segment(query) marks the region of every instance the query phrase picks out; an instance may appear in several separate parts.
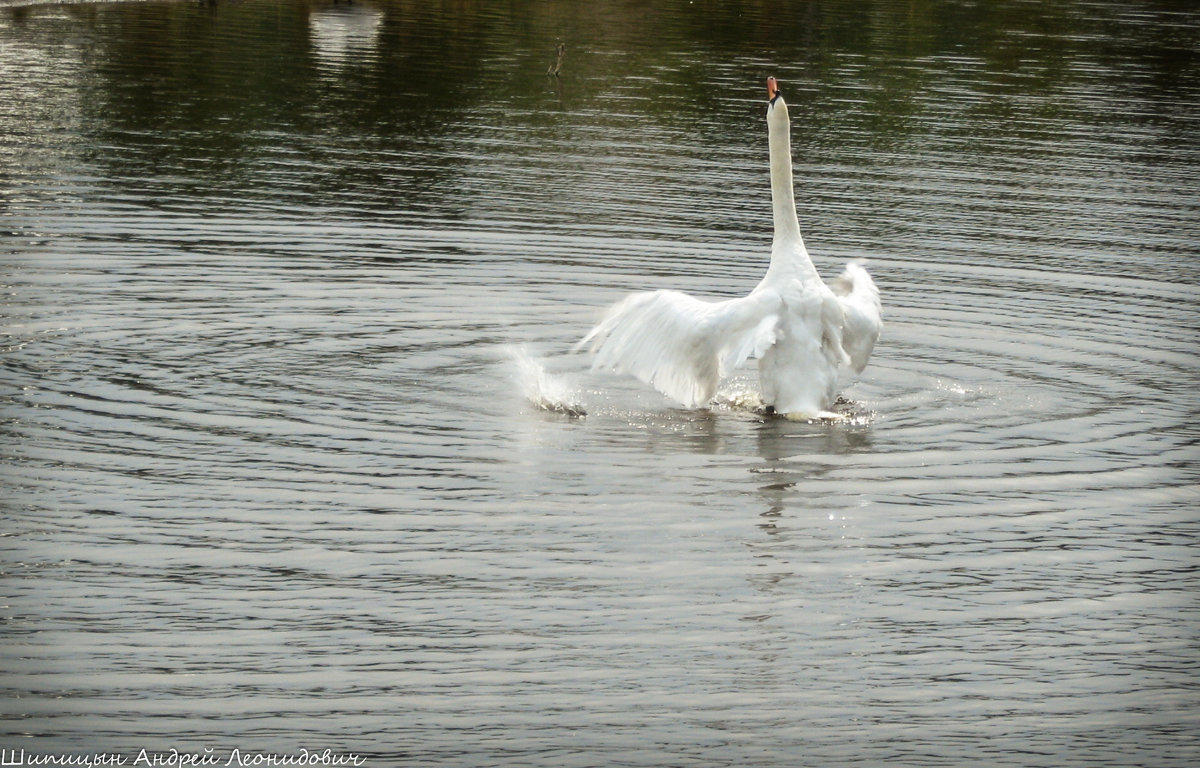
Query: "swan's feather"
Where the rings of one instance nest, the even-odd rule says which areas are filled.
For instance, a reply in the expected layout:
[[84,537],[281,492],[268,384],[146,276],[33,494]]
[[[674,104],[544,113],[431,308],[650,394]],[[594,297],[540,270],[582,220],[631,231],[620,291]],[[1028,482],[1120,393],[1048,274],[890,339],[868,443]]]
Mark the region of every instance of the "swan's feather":
[[867,271],[859,262],[849,262],[841,275],[828,283],[842,307],[843,317],[841,345],[849,359],[851,370],[860,374],[866,365],[881,331],[881,308],[878,289]]
[[760,356],[774,344],[781,303],[777,293],[767,290],[757,290],[743,298],[720,301],[705,301],[677,291],[661,290],[633,294],[612,307],[605,316],[576,347],[589,346],[594,354],[593,369],[607,369],[631,374],[687,407],[705,404],[712,398],[722,376],[733,370],[751,356]]

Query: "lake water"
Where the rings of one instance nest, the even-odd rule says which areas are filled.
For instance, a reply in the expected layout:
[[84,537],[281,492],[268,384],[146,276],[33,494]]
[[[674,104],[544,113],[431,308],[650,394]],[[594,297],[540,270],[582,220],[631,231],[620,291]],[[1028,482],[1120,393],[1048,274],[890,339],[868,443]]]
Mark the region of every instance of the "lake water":
[[[901,765],[1188,766],[1200,764],[1200,257],[1200,11],[1191,2],[701,2],[245,2],[0,7],[0,254],[4,267],[0,747],[43,753],[178,751],[354,751],[378,766],[696,766]],[[573,346],[609,304],[632,290],[669,287],[718,298],[748,293],[766,268],[771,233],[763,79],[777,75],[790,104],[800,223],[819,270],[831,278],[849,258],[866,258],[884,298],[885,332],[865,373],[843,389],[853,419],[836,425],[767,419],[729,403],[754,385],[754,368],[738,371],[712,409],[684,411],[630,378],[592,372]],[[581,406],[586,417],[537,407],[539,395]],[[545,75],[559,40],[568,47],[560,78]]]

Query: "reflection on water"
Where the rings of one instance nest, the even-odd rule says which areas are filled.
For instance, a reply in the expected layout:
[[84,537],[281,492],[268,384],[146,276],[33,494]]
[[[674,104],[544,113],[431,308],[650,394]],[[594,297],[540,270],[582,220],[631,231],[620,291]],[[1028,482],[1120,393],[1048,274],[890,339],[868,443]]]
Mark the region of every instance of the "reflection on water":
[[335,69],[351,66],[357,60],[374,58],[383,12],[374,6],[346,4],[311,8],[309,18],[312,46],[317,58],[323,63]]
[[[149,3],[0,8],[0,239],[5,263],[3,373],[3,738],[36,751],[326,747],[371,754],[383,765],[731,765],[861,764],[1190,765],[1197,761],[1197,291],[1200,18],[1189,4],[865,2],[761,3],[299,3],[252,0],[235,4]],[[593,372],[571,348],[605,306],[630,290],[671,287],[714,298],[746,294],[765,270],[771,232],[761,81],[776,74],[790,99],[801,227],[824,275],[865,256],[883,292],[887,327],[870,367],[844,391],[857,418],[848,424],[797,424],[763,417],[737,400],[754,386],[752,367],[731,378],[713,409],[684,412],[634,381]],[[544,75],[559,40],[570,50],[559,79]]]

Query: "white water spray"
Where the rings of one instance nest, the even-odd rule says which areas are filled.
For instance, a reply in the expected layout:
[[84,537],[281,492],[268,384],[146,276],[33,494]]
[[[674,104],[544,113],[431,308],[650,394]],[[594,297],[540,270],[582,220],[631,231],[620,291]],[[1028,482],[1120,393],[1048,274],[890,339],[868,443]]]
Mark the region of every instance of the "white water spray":
[[543,410],[562,413],[572,417],[586,416],[586,410],[578,401],[577,394],[563,379],[547,372],[541,362],[530,355],[524,347],[515,345],[507,348],[507,352],[514,365],[516,381],[523,395],[530,403]]

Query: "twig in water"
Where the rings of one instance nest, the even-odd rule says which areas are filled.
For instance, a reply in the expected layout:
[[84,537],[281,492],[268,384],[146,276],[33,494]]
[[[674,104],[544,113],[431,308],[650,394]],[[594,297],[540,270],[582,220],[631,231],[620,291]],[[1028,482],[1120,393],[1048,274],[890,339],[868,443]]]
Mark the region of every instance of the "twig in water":
[[566,48],[564,43],[559,42],[556,47],[556,61],[548,67],[546,74],[550,76],[558,77],[559,75],[565,58]]

